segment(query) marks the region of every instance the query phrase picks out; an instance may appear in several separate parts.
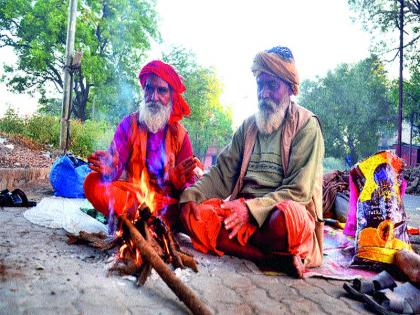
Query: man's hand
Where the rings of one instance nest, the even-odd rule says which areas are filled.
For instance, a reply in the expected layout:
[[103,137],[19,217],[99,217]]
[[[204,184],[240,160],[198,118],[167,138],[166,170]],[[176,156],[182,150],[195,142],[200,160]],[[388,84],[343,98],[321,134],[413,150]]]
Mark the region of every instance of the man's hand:
[[169,171],[169,179],[175,187],[175,188],[179,190],[183,189],[187,181],[192,177],[193,173],[193,171],[197,165],[197,158],[193,157],[191,157],[186,159],[174,167],[170,168]]
[[89,167],[91,169],[99,173],[103,176],[111,176],[117,163],[117,157],[115,156],[113,157],[110,153],[110,152],[102,150],[97,150],[97,151],[93,153],[88,157]]
[[192,231],[190,224],[189,226],[190,218],[189,220],[190,215],[193,215],[196,220],[200,220],[200,217],[198,209],[198,205],[196,202],[190,201],[181,205],[181,214],[180,212],[181,221],[189,233],[190,232]]
[[229,237],[231,239],[236,236],[242,226],[250,222],[250,216],[248,208],[246,204],[240,199],[235,200],[226,202],[221,205],[221,208],[226,209],[231,209],[231,214],[224,220],[225,230],[231,230]]

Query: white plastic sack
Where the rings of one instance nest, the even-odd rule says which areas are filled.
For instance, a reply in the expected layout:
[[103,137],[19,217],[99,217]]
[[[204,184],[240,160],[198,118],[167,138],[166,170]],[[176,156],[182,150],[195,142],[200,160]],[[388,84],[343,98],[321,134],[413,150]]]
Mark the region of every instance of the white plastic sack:
[[108,234],[107,226],[98,221],[80,210],[81,207],[89,207],[89,202],[85,198],[80,199],[57,197],[45,197],[34,207],[24,212],[24,217],[31,222],[35,224],[51,228],[62,228],[72,234],[78,235],[81,230],[89,233],[98,233],[100,232]]

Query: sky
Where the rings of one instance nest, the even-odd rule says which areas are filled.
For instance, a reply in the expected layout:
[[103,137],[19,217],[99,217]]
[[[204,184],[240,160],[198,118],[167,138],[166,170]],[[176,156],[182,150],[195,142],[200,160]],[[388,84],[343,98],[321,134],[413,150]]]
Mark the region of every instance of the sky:
[[[286,46],[292,50],[301,81],[325,75],[328,70],[333,70],[339,63],[355,63],[369,55],[369,34],[363,31],[360,24],[354,24],[350,18],[350,13],[346,0],[296,0],[292,1],[278,0],[260,0],[256,1],[236,0],[157,0],[157,9],[163,45],[155,44],[149,56],[150,60],[160,57],[160,51],[165,51],[169,45],[183,46],[195,53],[200,64],[207,67],[213,67],[224,88],[221,103],[232,108],[234,126],[256,111],[257,107],[255,80],[250,69],[253,58],[257,52],[279,45]],[[4,84],[0,84],[0,115],[4,112],[8,104],[19,106],[19,111],[22,115],[36,110],[36,97],[25,96],[6,93]],[[0,64],[6,60],[14,60],[10,53],[0,48]]]
[[355,63],[369,55],[369,34],[363,31],[360,24],[354,24],[350,18],[350,13],[346,0],[296,0],[292,1],[278,0],[238,1],[214,0],[210,1],[192,0],[159,0],[158,11],[161,16],[161,32],[164,43],[179,44],[193,51],[202,65],[214,67],[219,78],[224,86],[224,92],[221,99],[222,103],[232,107],[234,117],[234,126],[257,110],[257,101],[255,80],[250,69],[253,58],[257,52],[279,45],[286,46],[292,50],[301,80],[310,79],[325,75],[328,70],[333,70],[339,63]]

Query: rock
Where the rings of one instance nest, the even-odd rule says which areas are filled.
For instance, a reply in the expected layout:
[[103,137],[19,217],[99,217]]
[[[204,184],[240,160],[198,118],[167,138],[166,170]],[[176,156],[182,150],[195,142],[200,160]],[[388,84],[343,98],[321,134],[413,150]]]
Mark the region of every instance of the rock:
[[35,269],[39,271],[44,270],[46,269],[41,265],[37,265]]

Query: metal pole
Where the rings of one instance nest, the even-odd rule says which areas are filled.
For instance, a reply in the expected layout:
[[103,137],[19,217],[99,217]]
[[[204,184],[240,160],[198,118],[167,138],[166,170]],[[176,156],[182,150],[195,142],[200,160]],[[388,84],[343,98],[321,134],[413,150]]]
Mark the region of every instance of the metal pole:
[[414,118],[414,114],[413,112],[410,116],[410,141],[409,158],[409,167],[411,167],[412,161],[412,145],[413,129]]
[[399,93],[398,116],[398,123],[397,121],[398,126],[397,147],[396,153],[398,157],[402,156],[401,140],[402,134],[402,118],[403,96],[403,39],[404,17],[403,13],[404,5],[404,0],[400,0],[400,14],[399,18],[400,28],[400,33],[399,62],[400,62],[399,69]]
[[72,78],[71,69],[73,52],[74,52],[75,33],[76,29],[76,22],[77,0],[70,0],[69,3],[68,24],[67,29],[66,52],[66,63],[64,69],[64,79],[63,98],[61,119],[60,138],[60,148],[66,153],[69,144],[70,134],[70,124],[71,102]]

